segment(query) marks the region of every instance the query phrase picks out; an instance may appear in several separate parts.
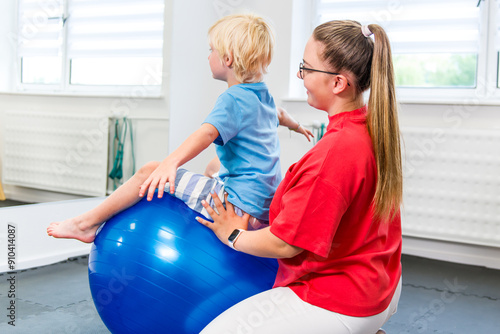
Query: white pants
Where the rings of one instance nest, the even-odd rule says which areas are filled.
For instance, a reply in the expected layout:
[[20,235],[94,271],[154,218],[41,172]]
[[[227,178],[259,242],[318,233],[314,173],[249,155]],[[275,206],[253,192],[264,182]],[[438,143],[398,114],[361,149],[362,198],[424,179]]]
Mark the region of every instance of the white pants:
[[362,317],[347,316],[314,306],[301,300],[291,289],[284,287],[272,289],[253,296],[233,306],[220,315],[204,328],[201,334],[302,334],[306,333],[317,334],[375,334],[378,330],[396,311],[401,292],[401,279],[389,306],[382,312],[374,316]]

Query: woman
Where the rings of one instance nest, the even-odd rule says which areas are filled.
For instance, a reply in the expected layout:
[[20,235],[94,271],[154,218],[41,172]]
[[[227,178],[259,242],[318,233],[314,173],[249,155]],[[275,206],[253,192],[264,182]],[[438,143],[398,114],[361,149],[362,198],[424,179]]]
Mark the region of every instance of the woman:
[[[248,216],[242,218],[235,215],[231,204],[225,210],[220,202],[214,198],[218,214],[204,203],[214,223],[199,218],[198,221],[211,229],[221,241],[239,251],[258,256],[278,258],[279,266],[274,288],[243,301],[223,313],[204,329],[203,333],[374,333],[395,313],[401,290],[401,239],[400,206],[402,199],[402,174],[399,131],[390,45],[386,33],[379,25],[362,26],[356,21],[331,21],[317,27],[307,43],[298,75],[307,90],[307,100],[310,105],[328,113],[329,122],[326,133],[320,141],[295,164],[291,166],[277,190],[270,208],[270,227],[255,231],[246,231]],[[363,92],[370,88],[368,106],[364,105]]]

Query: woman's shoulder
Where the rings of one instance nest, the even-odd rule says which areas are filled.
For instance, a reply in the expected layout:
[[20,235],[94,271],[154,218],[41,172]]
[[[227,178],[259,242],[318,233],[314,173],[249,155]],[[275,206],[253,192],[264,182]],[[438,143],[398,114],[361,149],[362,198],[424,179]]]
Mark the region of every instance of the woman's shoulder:
[[352,126],[345,126],[340,128],[328,131],[318,143],[306,154],[305,158],[326,173],[333,171],[341,172],[350,169],[357,168],[356,166],[374,165],[375,161],[373,146],[368,131],[362,126],[350,127]]
[[335,151],[342,150],[349,150],[355,152],[368,149],[368,151],[372,150],[371,138],[370,137],[365,123],[347,121],[330,128],[318,143],[325,147],[326,149]]

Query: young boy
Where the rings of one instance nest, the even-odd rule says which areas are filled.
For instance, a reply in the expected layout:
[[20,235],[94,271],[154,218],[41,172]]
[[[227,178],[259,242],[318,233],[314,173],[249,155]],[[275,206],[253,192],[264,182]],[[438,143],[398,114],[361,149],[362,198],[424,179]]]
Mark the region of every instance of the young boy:
[[[52,223],[47,229],[48,235],[59,238],[72,238],[91,243],[99,226],[117,213],[133,205],[145,195],[150,201],[158,188],[158,197],[162,197],[167,184],[169,193],[183,200],[191,208],[209,217],[200,201],[212,202],[210,192],[217,192],[224,201],[224,192],[228,193],[228,201],[236,207],[238,215],[250,214],[249,229],[256,229],[267,225],[269,206],[275,191],[281,180],[279,157],[279,143],[276,129],[279,123],[305,135],[308,140],[311,133],[296,122],[283,110],[277,111],[274,101],[262,79],[272,58],[274,42],[273,34],[268,24],[258,16],[247,14],[226,16],[215,23],[209,30],[210,53],[209,64],[214,78],[228,83],[228,89],[220,95],[213,109],[199,129],[192,134],[173,152],[161,162],[151,162],[142,167],[138,172],[97,207],[81,215],[62,222]],[[218,176],[213,178],[191,173],[178,167],[197,156],[213,142],[217,145],[216,150],[221,165]]]

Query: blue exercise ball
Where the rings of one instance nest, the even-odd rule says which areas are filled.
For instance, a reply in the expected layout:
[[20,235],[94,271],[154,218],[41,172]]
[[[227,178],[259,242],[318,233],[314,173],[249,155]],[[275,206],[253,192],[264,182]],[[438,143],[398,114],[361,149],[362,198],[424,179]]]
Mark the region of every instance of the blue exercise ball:
[[150,203],[145,199],[110,219],[97,234],[89,256],[89,284],[96,309],[107,328],[113,333],[198,333],[219,314],[238,302],[272,287],[278,267],[276,260],[256,257],[235,251],[222,244],[212,232],[194,219],[200,215],[187,207],[185,203],[175,197],[167,195],[160,199],[155,197]]

